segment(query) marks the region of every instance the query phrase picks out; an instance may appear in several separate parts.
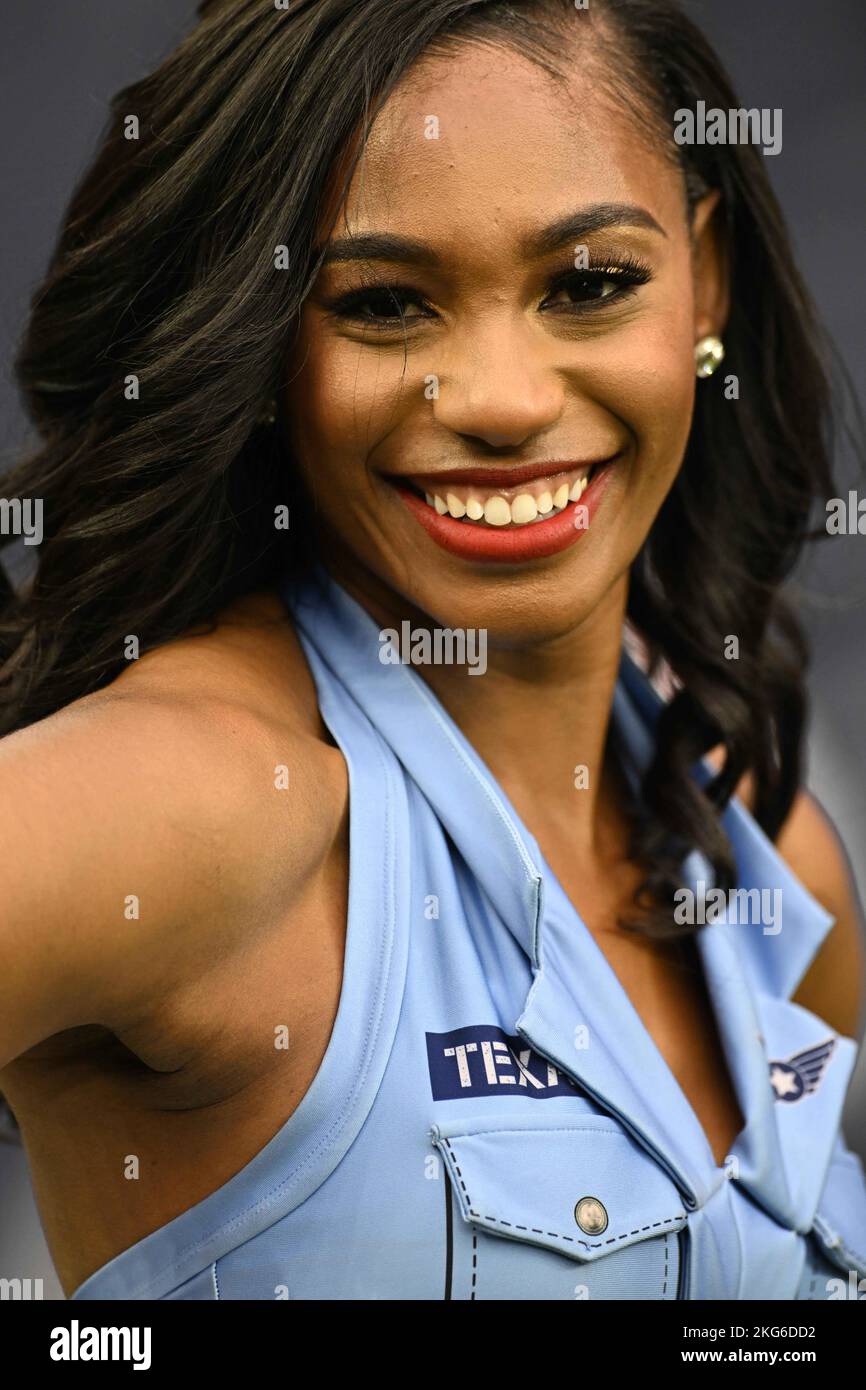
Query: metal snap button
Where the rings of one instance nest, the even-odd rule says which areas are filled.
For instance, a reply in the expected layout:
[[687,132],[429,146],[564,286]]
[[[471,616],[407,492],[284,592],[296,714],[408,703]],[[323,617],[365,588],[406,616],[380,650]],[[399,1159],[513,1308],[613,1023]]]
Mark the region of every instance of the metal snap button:
[[604,1206],[598,1198],[591,1196],[585,1196],[578,1201],[574,1210],[575,1221],[584,1232],[591,1235],[598,1235],[604,1232],[608,1225],[608,1215]]

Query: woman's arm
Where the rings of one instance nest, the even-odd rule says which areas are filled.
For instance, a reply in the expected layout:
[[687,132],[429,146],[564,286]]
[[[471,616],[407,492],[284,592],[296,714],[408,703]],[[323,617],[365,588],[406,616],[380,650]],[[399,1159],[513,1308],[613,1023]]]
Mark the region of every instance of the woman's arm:
[[[234,702],[137,692],[130,684],[127,693],[99,692],[0,742],[0,1067],[50,1036],[83,1024],[100,1024],[121,1035],[183,986],[281,919],[322,855],[322,843],[333,831],[313,759],[314,742],[268,722]],[[275,765],[289,766],[289,791],[275,790]]]

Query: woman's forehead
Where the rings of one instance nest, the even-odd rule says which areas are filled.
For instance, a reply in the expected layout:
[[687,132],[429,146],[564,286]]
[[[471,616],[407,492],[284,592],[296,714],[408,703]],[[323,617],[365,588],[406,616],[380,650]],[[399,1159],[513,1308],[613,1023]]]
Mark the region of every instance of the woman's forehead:
[[351,183],[343,214],[334,229],[335,236],[348,224],[354,231],[398,226],[404,230],[441,228],[442,235],[478,235],[479,219],[493,219],[502,231],[550,221],[573,207],[601,203],[634,203],[647,207],[662,225],[682,216],[682,179],[661,145],[599,77],[599,61],[570,64],[561,82],[509,48],[465,43],[446,55],[422,58],[390,96],[374,122]]

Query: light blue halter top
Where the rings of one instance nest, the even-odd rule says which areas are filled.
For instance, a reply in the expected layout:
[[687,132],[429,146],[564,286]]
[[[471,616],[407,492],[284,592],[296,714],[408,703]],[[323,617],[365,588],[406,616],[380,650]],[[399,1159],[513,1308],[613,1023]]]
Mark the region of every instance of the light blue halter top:
[[[860,1160],[843,1144],[839,1118],[856,1054],[856,1044],[790,998],[834,920],[801,884],[736,800],[724,814],[743,889],[781,889],[782,929],[769,931],[736,912],[698,930],[697,944],[733,1085],[746,1122],[724,1167],[717,1166],[697,1116],[601,951],[497,782],[415,668],[381,662],[380,631],[371,616],[322,569],[283,587],[318,689],[322,717],[347,760],[350,783],[350,885],[344,980],[335,1025],[319,1072],[299,1107],[255,1158],[213,1194],[107,1263],[74,1292],[73,1299],[530,1300],[776,1300],[852,1298],[866,1292],[866,1184]],[[633,782],[651,754],[660,696],[624,648],[611,718]],[[697,851],[685,860],[685,885],[712,884],[712,869]]]

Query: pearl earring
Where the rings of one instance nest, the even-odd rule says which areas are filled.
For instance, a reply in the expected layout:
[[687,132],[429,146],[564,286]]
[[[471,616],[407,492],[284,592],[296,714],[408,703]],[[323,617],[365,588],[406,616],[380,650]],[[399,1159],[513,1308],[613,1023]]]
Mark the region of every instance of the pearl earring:
[[719,338],[712,334],[701,339],[695,346],[695,364],[697,377],[702,379],[712,376],[724,358],[725,354],[724,346]]
[[271,397],[266,403],[261,412],[257,418],[257,423],[261,425],[274,425],[277,415],[277,404],[275,398]]

